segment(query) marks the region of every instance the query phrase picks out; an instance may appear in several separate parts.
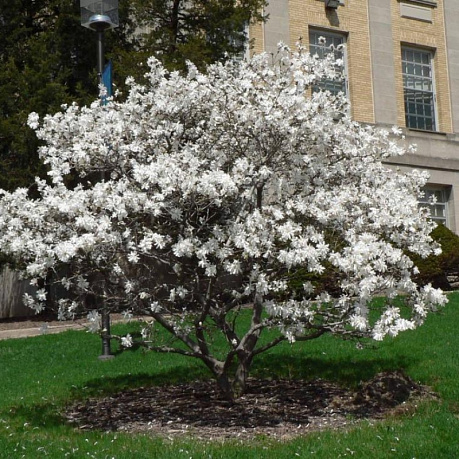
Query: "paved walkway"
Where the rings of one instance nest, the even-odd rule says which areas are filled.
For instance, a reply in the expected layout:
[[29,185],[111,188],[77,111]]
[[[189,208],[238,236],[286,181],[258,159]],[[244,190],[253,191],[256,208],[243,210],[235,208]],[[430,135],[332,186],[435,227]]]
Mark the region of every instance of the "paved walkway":
[[[31,337],[46,334],[54,334],[70,330],[86,330],[88,323],[84,318],[79,320],[71,321],[65,321],[37,322],[30,325],[26,323],[11,323],[11,329],[6,326],[0,328],[0,340]],[[134,317],[130,319],[126,319],[120,314],[114,314],[111,318],[111,324],[130,321],[131,320],[138,320],[140,317]]]
[[69,330],[74,329],[85,330],[85,325],[78,323],[63,323],[59,325],[48,325],[45,321],[40,327],[24,328],[15,328],[3,330],[0,330],[0,340],[19,338],[31,337],[46,334],[53,334],[58,333]]

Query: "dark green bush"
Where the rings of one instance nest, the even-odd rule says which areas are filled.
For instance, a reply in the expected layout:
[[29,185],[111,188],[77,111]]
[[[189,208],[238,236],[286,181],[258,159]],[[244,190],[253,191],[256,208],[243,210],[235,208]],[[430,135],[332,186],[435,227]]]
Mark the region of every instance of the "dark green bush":
[[[431,284],[435,287],[445,290],[451,290],[453,288],[448,280],[448,275],[459,273],[459,236],[454,233],[445,226],[440,224],[433,230],[431,234],[434,240],[439,243],[442,249],[441,255],[436,256],[432,255],[424,259],[412,253],[408,254],[418,268],[420,272],[414,279],[419,285]],[[329,263],[325,272],[321,275],[310,273],[305,268],[298,268],[288,273],[287,277],[290,288],[300,296],[303,291],[303,284],[308,281],[312,283],[315,288],[314,296],[326,290],[337,298],[341,293],[339,285],[342,275]]]
[[436,256],[432,255],[424,259],[418,256],[410,254],[410,256],[418,268],[420,272],[416,277],[415,281],[421,285],[425,285],[431,283],[434,287],[441,288],[445,290],[450,290],[451,286],[447,278],[448,274],[459,272],[459,236],[454,233],[445,226],[440,223],[431,233],[434,240],[439,243],[442,249],[441,255]]
[[314,287],[314,296],[315,296],[325,291],[329,293],[332,297],[339,297],[342,293],[339,286],[342,275],[330,264],[326,264],[326,269],[323,274],[317,274],[308,272],[306,268],[298,268],[288,273],[287,278],[289,287],[297,296],[301,297],[304,292],[303,286],[305,282],[310,282]]

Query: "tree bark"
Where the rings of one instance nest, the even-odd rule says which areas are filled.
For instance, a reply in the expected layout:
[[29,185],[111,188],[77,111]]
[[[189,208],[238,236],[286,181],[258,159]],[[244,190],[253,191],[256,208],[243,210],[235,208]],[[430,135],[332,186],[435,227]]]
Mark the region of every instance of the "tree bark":
[[216,379],[218,387],[226,399],[232,402],[234,402],[235,398],[236,398],[234,393],[233,386],[227,374],[226,373],[222,373],[219,375],[217,375]]
[[172,53],[176,51],[178,38],[179,28],[179,13],[181,5],[181,0],[173,0],[172,7],[170,22],[170,44],[169,51]]
[[252,362],[252,356],[240,359],[236,370],[235,375],[234,381],[232,385],[233,397],[237,398],[244,394],[247,384],[247,379],[249,375],[250,369]]
[[226,369],[218,372],[215,367],[211,369],[216,378],[217,384],[221,392],[227,400],[234,401],[245,393],[246,387],[252,361],[252,356],[247,356],[239,360],[235,373],[232,377]]

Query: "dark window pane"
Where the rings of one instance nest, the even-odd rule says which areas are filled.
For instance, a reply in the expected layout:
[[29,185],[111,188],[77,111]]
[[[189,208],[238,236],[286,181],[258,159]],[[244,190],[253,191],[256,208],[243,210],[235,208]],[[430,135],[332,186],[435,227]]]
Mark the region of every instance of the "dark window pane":
[[[337,59],[344,59],[344,51],[336,49],[341,45],[344,44],[344,36],[323,31],[318,31],[310,30],[309,36],[310,48],[310,54],[317,55],[321,59],[325,58],[328,54],[332,54]],[[317,92],[321,90],[325,90],[329,91],[333,94],[337,94],[340,92],[346,92],[346,85],[344,77],[345,73],[345,69],[341,66],[337,66],[337,79],[325,79],[318,84],[314,85],[312,89],[313,92]]]
[[430,52],[419,50],[411,50],[408,48],[402,48],[402,65],[406,118],[406,123],[407,127],[427,130],[435,130],[435,120],[431,58]]

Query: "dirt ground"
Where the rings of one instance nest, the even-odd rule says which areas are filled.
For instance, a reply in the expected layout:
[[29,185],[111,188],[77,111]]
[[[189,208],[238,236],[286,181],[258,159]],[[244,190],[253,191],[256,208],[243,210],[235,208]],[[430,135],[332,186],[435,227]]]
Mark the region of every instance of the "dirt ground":
[[69,407],[63,416],[79,429],[88,430],[97,429],[109,431],[140,432],[172,439],[178,436],[191,436],[196,439],[209,440],[250,440],[261,436],[283,440],[317,430],[346,428],[363,419],[374,421],[382,419],[388,415],[414,411],[417,403],[421,398],[434,396],[428,389],[417,384],[401,372],[380,373],[355,391],[348,390],[330,382],[318,380],[308,382],[291,380],[250,380],[246,394],[233,403],[222,398],[212,382],[198,382],[173,386],[153,387],[126,390],[110,397],[89,399]]

